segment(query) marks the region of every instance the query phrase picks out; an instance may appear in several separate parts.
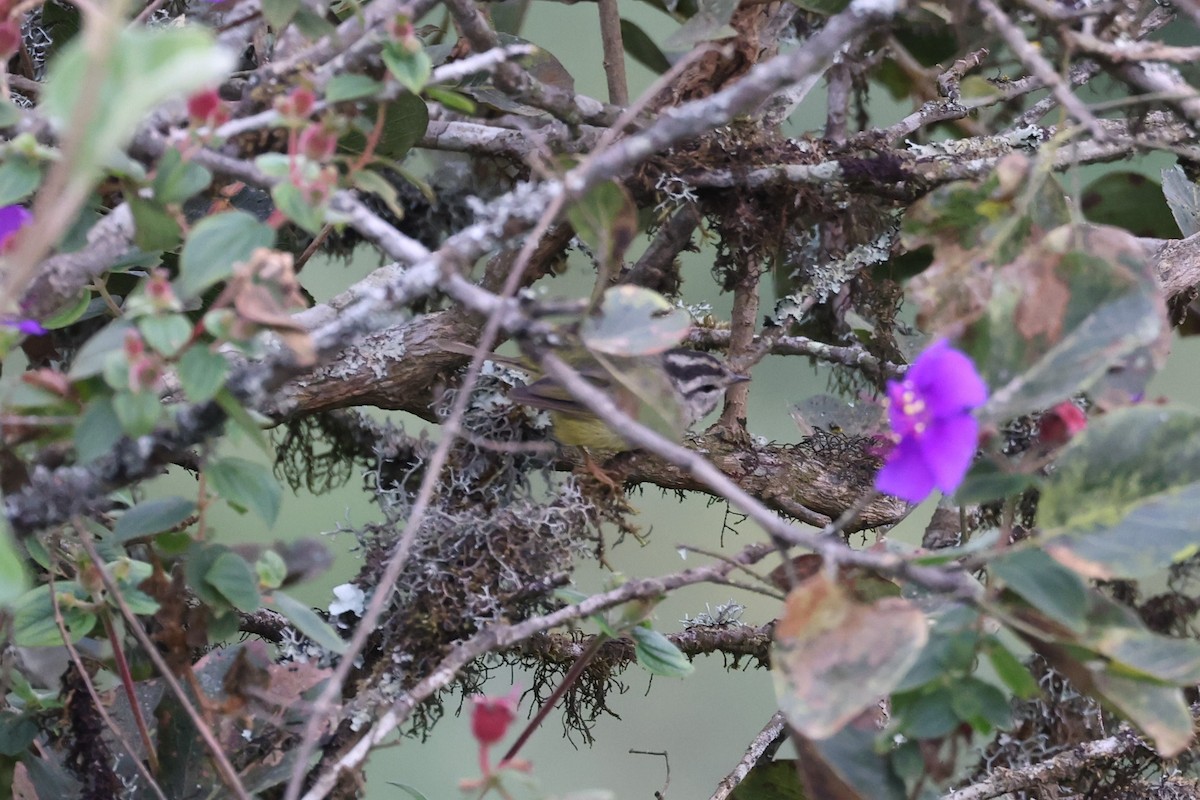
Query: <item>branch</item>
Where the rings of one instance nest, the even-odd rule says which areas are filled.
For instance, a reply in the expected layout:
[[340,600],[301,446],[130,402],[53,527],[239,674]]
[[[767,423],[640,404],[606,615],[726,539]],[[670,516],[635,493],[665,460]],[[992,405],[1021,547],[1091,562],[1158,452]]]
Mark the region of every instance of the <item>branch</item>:
[[1098,762],[1114,760],[1148,748],[1128,726],[1123,726],[1116,735],[1104,739],[1076,745],[1068,751],[1045,761],[1014,769],[995,768],[991,770],[989,779],[946,795],[944,800],[983,800],[1041,785],[1053,784],[1061,779],[1078,777]]
[[[769,649],[772,639],[773,623],[762,626],[739,625],[727,626],[694,626],[666,637],[685,654],[692,657],[717,653],[735,656],[751,656],[765,667],[769,661]],[[592,636],[581,637],[565,634],[542,633],[531,637],[513,650],[521,655],[535,658],[540,664],[573,665],[596,638]],[[611,664],[627,664],[636,660],[635,648],[631,639],[609,639],[602,645],[596,659]]]
[[1072,116],[1086,127],[1096,139],[1103,140],[1107,136],[1099,122],[1076,96],[1055,69],[1027,39],[1024,35],[999,7],[991,0],[977,0],[980,8],[1013,52],[1031,73],[1049,87],[1056,98]]
[[451,684],[462,668],[485,654],[514,647],[537,634],[593,615],[633,600],[659,597],[683,586],[720,580],[739,567],[755,563],[775,550],[770,545],[750,545],[734,557],[720,563],[693,568],[659,578],[630,581],[618,588],[589,598],[546,615],[529,619],[517,624],[492,626],[454,647],[437,668],[397,699],[356,744],[315,780],[302,800],[319,800],[327,795],[336,784],[341,772],[355,769],[363,763],[371,751],[401,725],[416,707]]
[[776,748],[786,733],[786,723],[782,712],[776,712],[760,732],[752,741],[743,757],[736,767],[720,782],[711,800],[727,800],[736,788],[746,777],[752,769],[756,766]]

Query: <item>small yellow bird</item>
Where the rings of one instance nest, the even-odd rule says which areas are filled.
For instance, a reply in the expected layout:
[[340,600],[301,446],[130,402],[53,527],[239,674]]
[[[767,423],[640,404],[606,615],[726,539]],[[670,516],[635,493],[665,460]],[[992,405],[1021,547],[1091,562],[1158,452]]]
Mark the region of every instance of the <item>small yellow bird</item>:
[[[679,434],[715,410],[728,387],[749,380],[749,376],[734,371],[725,361],[711,354],[684,348],[674,348],[655,355],[624,357],[603,356],[603,362],[590,354],[569,354],[566,359],[585,379],[609,397],[621,410],[634,419],[645,417],[637,412],[648,407]],[[553,438],[562,445],[583,447],[593,452],[616,453],[633,449],[627,440],[577,400],[557,380],[544,376],[510,390],[509,399],[519,404],[548,411],[551,417]],[[492,360],[536,375],[537,368],[522,360],[492,355]],[[472,347],[446,342],[443,348],[470,355]]]

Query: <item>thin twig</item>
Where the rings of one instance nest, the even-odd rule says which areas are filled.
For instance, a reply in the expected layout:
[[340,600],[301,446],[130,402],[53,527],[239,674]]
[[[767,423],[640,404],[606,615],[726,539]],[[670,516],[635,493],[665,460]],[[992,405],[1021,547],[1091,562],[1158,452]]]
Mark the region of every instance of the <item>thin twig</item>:
[[103,560],[97,551],[91,535],[82,519],[77,517],[71,520],[81,545],[92,561],[103,584],[111,597],[117,604],[129,628],[141,646],[144,653],[154,665],[159,674],[195,726],[198,734],[212,758],[222,782],[238,800],[251,800],[235,770],[214,735],[188,697],[184,688],[176,678],[165,660],[141,623],[133,613]]
[[[59,630],[65,648],[73,663],[91,698],[94,708],[100,716],[106,727],[129,757],[141,776],[145,779],[152,792],[161,800],[168,800],[151,772],[138,756],[132,744],[124,734],[122,729],[109,714],[95,687],[78,651],[67,629],[58,600],[53,578],[50,580],[50,596],[56,624]],[[132,705],[137,703],[136,696],[130,696],[129,701]]]
[[609,102],[616,106],[625,107],[630,102],[625,69],[625,55],[620,23],[620,14],[617,0],[598,0],[599,15],[603,54],[603,65],[606,77],[609,98]]
[[[713,581],[726,575],[733,567],[726,563],[696,567],[662,577],[631,581],[617,588],[545,615],[529,619],[517,624],[489,626],[471,638],[455,646],[436,668],[397,700],[391,709],[380,717],[358,742],[338,759],[335,765],[317,778],[302,800],[322,800],[334,786],[340,771],[352,769],[362,764],[372,749],[401,725],[418,705],[451,683],[463,667],[482,655],[512,647],[539,633],[588,617],[633,600],[657,597],[684,586]],[[745,548],[731,560],[741,564],[755,563],[774,550],[769,545],[755,544]]]
[[1088,128],[1093,137],[1100,140],[1107,138],[1107,133],[1096,118],[1073,93],[1063,78],[1008,17],[992,0],[978,0],[979,7],[1023,65],[1046,85],[1071,116]]
[[711,800],[727,800],[736,788],[746,777],[752,769],[758,765],[777,748],[785,733],[786,723],[782,712],[776,712],[749,745],[744,756],[730,773],[721,780]]
[[1036,786],[1052,785],[1058,780],[1078,776],[1099,762],[1120,758],[1148,746],[1129,728],[1123,725],[1121,730],[1113,736],[1103,739],[1074,745],[1067,751],[1045,761],[1011,769],[994,769],[989,779],[955,791],[945,796],[943,800],[985,800]]

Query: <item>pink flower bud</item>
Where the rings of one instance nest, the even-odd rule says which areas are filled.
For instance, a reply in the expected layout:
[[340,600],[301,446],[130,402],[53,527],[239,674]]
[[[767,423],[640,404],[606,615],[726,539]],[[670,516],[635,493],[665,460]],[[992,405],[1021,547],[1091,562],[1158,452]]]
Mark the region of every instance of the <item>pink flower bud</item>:
[[471,698],[474,705],[471,716],[472,734],[481,745],[492,745],[503,738],[515,717],[521,691],[519,687],[514,687],[513,691],[503,697],[487,697],[479,694]]
[[145,284],[146,295],[155,309],[162,311],[172,311],[177,310],[182,307],[175,295],[166,271],[162,269],[154,269]]
[[299,153],[311,160],[321,162],[329,159],[334,153],[337,143],[337,135],[321,123],[307,126],[300,134],[298,144]]
[[126,331],[124,339],[124,350],[127,358],[131,361],[143,355],[145,351],[145,344],[139,332],[133,329]]
[[143,356],[131,361],[129,369],[130,389],[136,393],[146,391],[157,391],[164,374],[163,366],[157,359],[149,356]]
[[283,116],[295,119],[306,119],[312,112],[316,102],[316,95],[306,87],[301,86],[294,89],[289,95],[276,101],[276,109]]
[[1043,444],[1053,446],[1064,444],[1070,440],[1078,433],[1086,428],[1087,420],[1086,414],[1077,406],[1068,400],[1060,403],[1042,415],[1039,424],[1039,441]]
[[223,102],[214,88],[191,95],[187,101],[187,109],[190,122],[193,126],[210,125],[218,125],[224,122],[228,117]]

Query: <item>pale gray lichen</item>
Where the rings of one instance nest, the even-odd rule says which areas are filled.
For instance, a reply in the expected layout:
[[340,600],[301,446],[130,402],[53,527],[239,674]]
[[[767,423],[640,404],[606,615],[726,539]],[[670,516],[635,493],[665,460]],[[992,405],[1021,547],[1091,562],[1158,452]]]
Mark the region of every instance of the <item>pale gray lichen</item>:
[[714,608],[706,602],[706,610],[697,614],[695,618],[686,615],[679,621],[688,629],[699,627],[739,627],[745,625],[741,621],[741,616],[747,608],[743,605],[731,600],[726,603],[719,604]]

